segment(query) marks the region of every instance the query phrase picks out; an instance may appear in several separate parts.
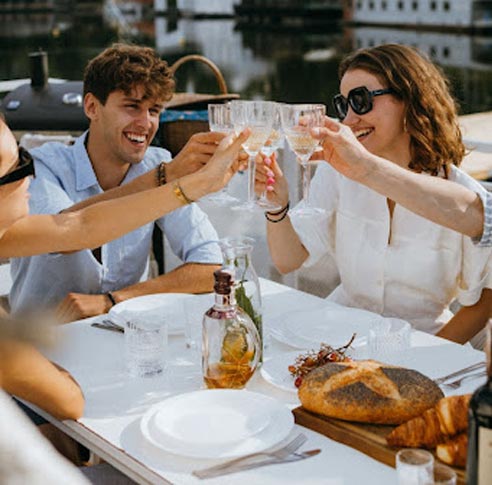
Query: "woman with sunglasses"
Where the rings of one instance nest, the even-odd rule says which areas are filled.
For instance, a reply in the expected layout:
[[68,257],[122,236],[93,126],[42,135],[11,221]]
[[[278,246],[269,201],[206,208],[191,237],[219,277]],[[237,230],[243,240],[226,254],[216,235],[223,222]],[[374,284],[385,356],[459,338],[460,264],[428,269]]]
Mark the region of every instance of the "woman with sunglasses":
[[[156,179],[156,174],[144,175],[133,183],[84,202],[84,207],[74,212],[52,215],[28,215],[28,195],[29,177],[35,175],[33,161],[27,152],[18,148],[14,137],[0,116],[0,257],[25,256],[49,252],[74,251],[85,248],[97,247],[161,216],[187,203],[186,198],[197,199],[224,186],[239,167],[237,156],[242,143],[248,138],[247,130],[237,137],[223,140],[208,164],[196,173],[179,178],[179,184],[160,185],[155,179],[156,188],[138,192],[144,186],[149,186],[147,178]],[[82,392],[70,375],[47,360],[30,343],[2,335],[8,321],[0,315],[0,386],[8,393],[34,403],[59,419],[78,419],[82,415],[84,404]],[[0,388],[0,475],[6,483],[88,484],[89,482],[64,460],[59,457],[14,405],[11,399]],[[102,469],[85,471],[93,483],[134,483],[107,465]]]
[[492,193],[485,191],[475,192],[457,183],[437,177],[430,177],[406,169],[388,160],[371,153],[359,142],[350,128],[331,118],[325,118],[325,127],[313,130],[314,137],[322,140],[323,152],[315,152],[319,159],[328,160],[331,166],[343,175],[376,191],[411,211],[436,223],[470,237],[480,246],[492,246]]
[[[326,254],[333,255],[340,277],[340,284],[327,298],[343,305],[362,308],[387,316],[399,317],[410,322],[416,329],[439,334],[457,342],[466,342],[481,330],[491,313],[491,249],[475,246],[471,239],[410,212],[391,200],[341,175],[327,163],[319,164],[311,186],[311,203],[325,209],[325,217],[309,218],[288,214],[288,185],[276,163],[272,160],[269,169],[275,180],[269,195],[286,210],[267,214],[267,233],[270,252],[277,268],[283,273],[314,265]],[[341,93],[334,98],[334,107],[343,124],[349,128],[365,150],[399,165],[403,169],[433,177],[451,180],[479,194],[485,190],[458,168],[465,152],[461,137],[455,104],[449,92],[447,82],[439,70],[413,48],[399,45],[385,45],[357,51],[342,61],[339,71]],[[449,305],[456,298],[463,307],[454,315],[450,312]],[[325,156],[327,160],[331,154],[327,142]]]

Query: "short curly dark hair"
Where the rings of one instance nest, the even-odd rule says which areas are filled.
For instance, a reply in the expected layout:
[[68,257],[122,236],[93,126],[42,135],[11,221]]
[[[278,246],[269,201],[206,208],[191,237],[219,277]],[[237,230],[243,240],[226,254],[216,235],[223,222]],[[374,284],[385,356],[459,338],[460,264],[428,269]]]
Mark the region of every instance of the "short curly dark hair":
[[410,135],[410,147],[412,159],[408,167],[417,171],[422,171],[435,175],[449,164],[459,165],[465,154],[465,150],[459,125],[457,111],[457,104],[450,93],[449,82],[440,69],[418,50],[409,46],[393,44],[387,44],[371,48],[357,50],[342,61],[339,67],[339,78],[341,79],[347,71],[358,69],[364,70],[376,76],[386,88],[391,88],[397,97],[405,103],[406,110],[405,115],[407,129]]
[[110,93],[119,89],[128,96],[136,85],[145,87],[144,98],[162,101],[168,101],[174,93],[175,85],[172,73],[166,61],[161,60],[153,48],[118,43],[106,49],[88,63],[84,73],[84,98],[87,93],[92,93],[104,106]]

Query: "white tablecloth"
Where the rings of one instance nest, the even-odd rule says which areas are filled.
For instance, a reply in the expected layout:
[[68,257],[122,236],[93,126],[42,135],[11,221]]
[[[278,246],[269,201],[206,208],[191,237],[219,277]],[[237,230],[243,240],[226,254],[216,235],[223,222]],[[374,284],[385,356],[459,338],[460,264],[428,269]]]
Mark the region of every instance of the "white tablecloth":
[[[136,460],[169,482],[176,484],[195,484],[203,482],[191,475],[191,471],[216,463],[210,460],[189,459],[164,452],[146,442],[139,429],[139,421],[143,413],[152,405],[173,394],[203,388],[199,356],[185,346],[183,337],[170,337],[167,373],[161,377],[149,379],[129,379],[125,371],[122,334],[100,330],[90,326],[90,322],[102,318],[94,318],[63,326],[60,331],[63,338],[57,347],[44,351],[50,358],[70,371],[80,384],[86,399],[85,413],[78,423],[71,423],[70,429],[85,431],[86,441],[98,438],[109,458],[116,457],[112,464],[125,463],[131,469]],[[396,483],[396,474],[394,470],[349,447],[340,444],[310,430],[295,426],[309,437],[302,449],[322,448],[322,452],[314,458],[294,463],[266,467],[208,480],[210,484],[250,483],[255,484],[367,484],[382,485]],[[417,332],[412,335],[412,345],[418,352],[417,369],[421,360],[424,369],[433,369],[433,377],[458,369],[469,363],[484,360],[483,354],[467,346],[459,346],[426,334]],[[280,314],[321,304],[319,298],[267,280],[261,280],[264,303],[264,323],[268,334],[268,327]],[[246,388],[272,396],[294,408],[298,403],[296,396],[271,385],[257,373]],[[292,352],[292,348],[271,340],[265,352],[265,358],[284,352]],[[480,380],[474,380],[460,389],[459,393],[470,392],[480,384]]]

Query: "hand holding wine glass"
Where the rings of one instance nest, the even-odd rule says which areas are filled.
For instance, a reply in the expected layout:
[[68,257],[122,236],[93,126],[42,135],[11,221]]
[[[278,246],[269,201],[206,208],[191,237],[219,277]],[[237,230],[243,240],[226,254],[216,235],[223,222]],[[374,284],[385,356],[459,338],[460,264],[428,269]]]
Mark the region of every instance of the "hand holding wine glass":
[[323,150],[319,155],[331,165],[339,172],[348,178],[355,180],[362,180],[371,169],[372,165],[367,163],[368,158],[374,157],[358,140],[350,128],[333,119],[325,117],[323,127],[317,127],[312,130],[312,134],[316,139],[320,140]]
[[295,209],[298,215],[309,216],[321,213],[323,209],[312,207],[309,202],[309,192],[311,175],[309,160],[320,141],[312,136],[312,128],[323,127],[326,110],[326,106],[319,104],[286,104],[281,106],[281,117],[282,127],[290,147],[297,156],[298,160],[302,167],[303,179],[303,200],[301,206]]
[[[277,150],[283,147],[284,143],[284,136],[281,124],[280,103],[274,103],[272,117],[272,128],[269,137],[261,150],[261,154],[266,156],[269,160],[275,154]],[[277,205],[272,198],[267,195],[267,186],[265,185],[263,190],[259,193],[259,197],[256,202],[258,206],[267,211],[275,211],[284,206]],[[267,170],[272,173],[268,168]],[[258,193],[257,188],[256,191]]]
[[274,103],[266,101],[231,101],[231,118],[234,129],[237,132],[249,126],[251,133],[249,137],[243,144],[244,151],[249,155],[248,176],[248,199],[246,203],[234,208],[251,211],[257,208],[255,197],[255,158],[269,138],[271,132],[273,115]]
[[[275,153],[268,157],[262,154],[257,157],[256,162],[255,187],[257,192],[267,194],[266,196],[271,203],[278,209],[283,208],[286,206],[289,200],[289,190],[288,183],[278,163],[276,154]],[[272,184],[272,179],[274,180]]]
[[[233,126],[231,121],[230,108],[229,102],[222,104],[208,104],[208,116],[210,131],[219,133],[228,134],[233,131]],[[228,194],[227,185],[219,191],[208,196],[206,200],[220,206],[225,206],[238,203],[238,199]]]

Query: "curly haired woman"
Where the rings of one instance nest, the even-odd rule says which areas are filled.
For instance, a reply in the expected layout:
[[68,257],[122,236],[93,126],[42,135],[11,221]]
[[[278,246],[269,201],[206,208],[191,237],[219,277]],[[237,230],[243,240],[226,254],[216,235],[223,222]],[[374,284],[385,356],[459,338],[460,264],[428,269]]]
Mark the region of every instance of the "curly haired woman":
[[[362,308],[387,316],[405,319],[416,329],[439,335],[458,342],[466,342],[482,329],[491,312],[491,249],[474,245],[471,239],[413,213],[393,201],[342,175],[327,163],[321,163],[311,184],[311,203],[326,210],[325,217],[308,218],[296,216],[294,212],[287,217],[269,216],[267,226],[269,248],[276,266],[283,273],[315,265],[327,252],[334,257],[342,283],[328,296],[329,300],[348,306]],[[408,170],[453,181],[477,193],[485,189],[458,168],[465,152],[458,123],[456,104],[450,94],[447,81],[438,68],[415,49],[401,45],[383,45],[357,51],[342,61],[339,69],[341,94],[334,97],[334,106],[343,124],[351,130],[363,148]],[[270,167],[276,179],[269,196],[284,208],[289,197],[287,182],[274,162]],[[454,315],[450,312],[449,305],[456,298],[463,307]],[[325,143],[325,159],[329,160],[332,155],[330,143]]]

